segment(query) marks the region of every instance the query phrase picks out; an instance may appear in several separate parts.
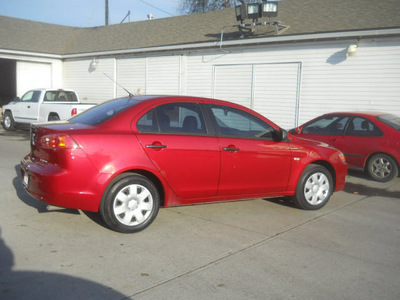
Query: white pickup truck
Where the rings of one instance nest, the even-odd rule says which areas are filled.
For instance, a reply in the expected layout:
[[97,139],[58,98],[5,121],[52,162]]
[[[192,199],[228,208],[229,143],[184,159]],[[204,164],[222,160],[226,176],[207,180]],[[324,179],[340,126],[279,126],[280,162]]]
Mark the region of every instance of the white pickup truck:
[[69,119],[71,117],[95,105],[96,104],[84,104],[80,102],[76,93],[72,90],[54,89],[35,89],[27,92],[20,98],[15,98],[13,102],[3,106],[3,126],[5,130],[15,130],[17,125],[22,124],[28,125],[32,123]]

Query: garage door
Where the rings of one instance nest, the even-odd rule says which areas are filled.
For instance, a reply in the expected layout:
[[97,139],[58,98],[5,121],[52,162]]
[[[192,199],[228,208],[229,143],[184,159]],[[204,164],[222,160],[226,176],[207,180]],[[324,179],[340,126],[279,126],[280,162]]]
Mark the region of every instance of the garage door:
[[237,65],[220,65],[214,66],[214,97],[220,99],[231,101],[251,108],[262,114],[284,128],[289,129],[297,126],[299,110],[298,112],[300,93],[301,63],[278,63],[276,64],[259,64]]
[[51,68],[51,64],[28,62],[17,62],[17,66],[16,70],[17,76],[17,95],[21,97],[25,92],[31,89],[40,88],[52,88],[52,83],[51,76],[52,78]]

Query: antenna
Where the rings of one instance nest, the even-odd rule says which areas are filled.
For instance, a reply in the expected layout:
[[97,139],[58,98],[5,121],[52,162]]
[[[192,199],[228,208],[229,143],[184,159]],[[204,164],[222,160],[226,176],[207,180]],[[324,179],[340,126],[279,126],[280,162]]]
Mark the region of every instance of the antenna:
[[121,24],[125,21],[128,16],[129,18],[129,23],[130,21],[130,16],[131,12],[129,9],[128,12],[126,16],[124,18],[120,23]]
[[135,95],[130,92],[116,81],[110,77],[110,76],[105,73],[103,73],[103,74],[116,84],[120,87],[125,91],[128,93],[130,99],[134,97],[134,96]]

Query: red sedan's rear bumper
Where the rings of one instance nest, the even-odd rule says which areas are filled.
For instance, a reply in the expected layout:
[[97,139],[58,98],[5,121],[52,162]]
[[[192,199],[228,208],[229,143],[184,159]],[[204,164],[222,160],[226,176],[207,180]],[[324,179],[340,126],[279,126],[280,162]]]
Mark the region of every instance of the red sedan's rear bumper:
[[[81,176],[77,176],[77,172],[70,172],[56,165],[50,164],[39,164],[32,161],[29,154],[21,162],[21,175],[25,190],[32,196],[37,199],[52,205],[69,208],[80,209],[90,211],[98,211],[101,198],[101,189],[96,184],[81,184],[83,180],[87,183],[96,182],[93,178],[88,177],[88,172],[82,168]],[[81,189],[85,186],[85,190]]]

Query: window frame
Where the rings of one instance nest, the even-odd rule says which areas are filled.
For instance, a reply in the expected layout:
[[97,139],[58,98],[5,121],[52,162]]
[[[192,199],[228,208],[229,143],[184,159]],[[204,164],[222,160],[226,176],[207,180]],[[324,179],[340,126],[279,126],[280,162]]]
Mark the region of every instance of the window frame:
[[[210,120],[212,124],[215,129],[216,135],[219,137],[233,138],[246,139],[260,140],[269,141],[275,141],[276,128],[267,122],[251,113],[242,109],[225,105],[217,104],[206,104]],[[260,126],[259,122],[268,126],[271,130],[270,136],[246,136],[242,135],[226,134],[222,132],[217,120],[212,110],[214,108],[221,108],[239,112],[239,114],[249,119]],[[250,115],[250,118],[246,117]]]
[[[202,103],[194,102],[172,102],[168,103],[164,103],[151,108],[144,113],[137,119],[136,124],[136,128],[139,133],[144,134],[150,134],[173,135],[183,135],[206,136],[215,135],[214,131],[209,124],[210,124],[209,119]],[[169,105],[175,106],[185,108],[187,105],[186,109],[191,110],[194,112],[198,113],[199,120],[204,126],[203,132],[197,132],[183,131],[183,125],[180,130],[162,131],[160,124],[159,115],[157,111],[161,107]],[[150,131],[141,130],[139,123],[141,119],[149,113],[151,113],[153,120],[156,124],[151,125],[156,130],[148,130]],[[197,110],[193,110],[188,107],[192,105],[197,106]]]

